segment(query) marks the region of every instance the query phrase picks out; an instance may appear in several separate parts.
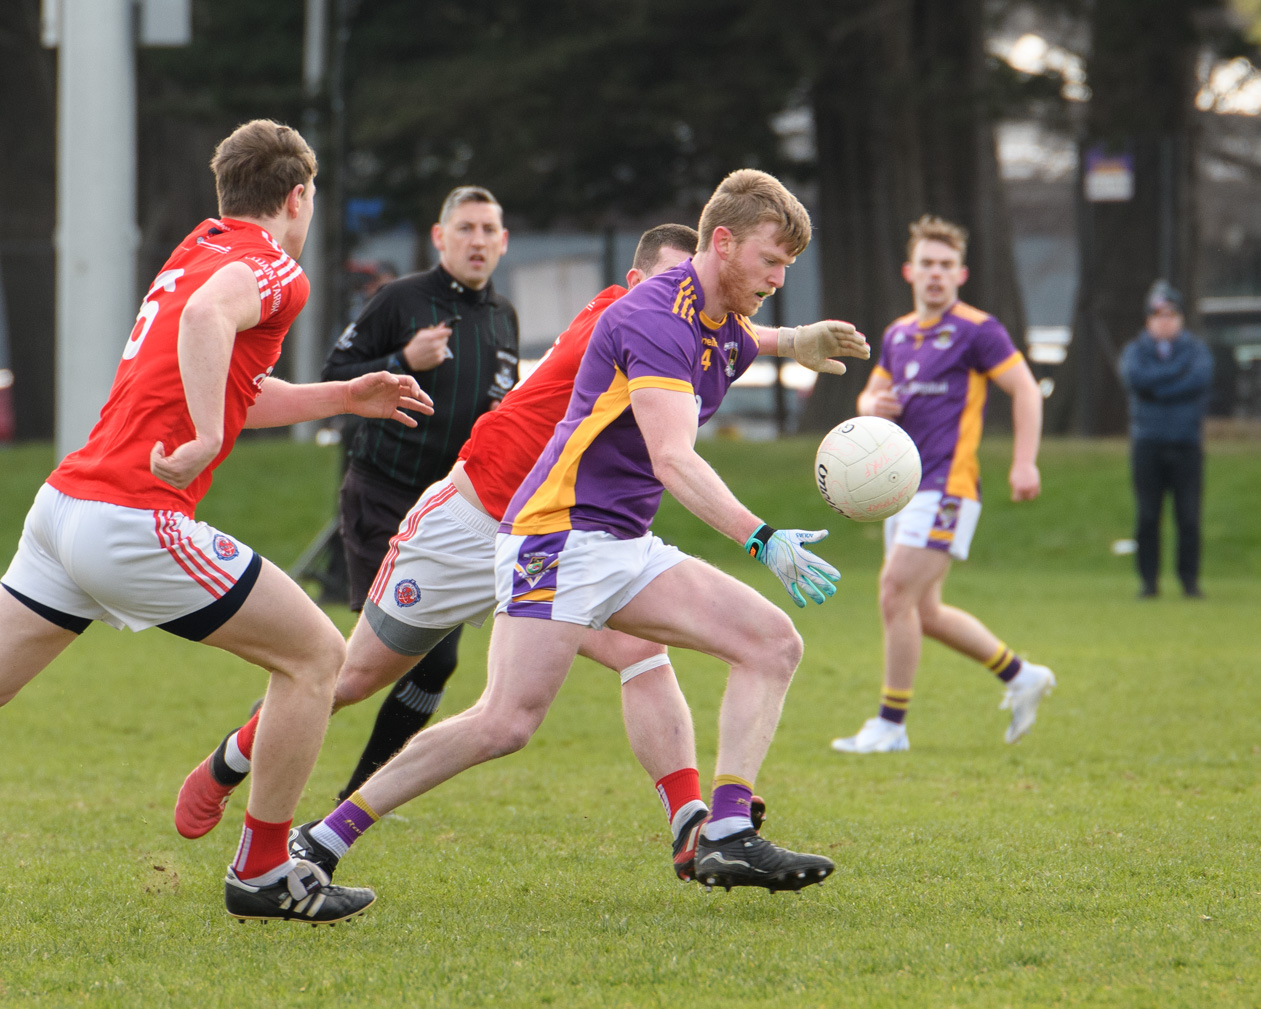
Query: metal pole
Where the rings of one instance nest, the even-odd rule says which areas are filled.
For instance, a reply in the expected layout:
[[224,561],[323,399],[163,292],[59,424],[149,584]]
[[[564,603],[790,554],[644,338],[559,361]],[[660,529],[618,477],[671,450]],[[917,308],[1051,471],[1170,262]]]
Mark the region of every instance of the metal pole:
[[136,123],[134,81],[134,13],[132,0],[62,0],[58,68],[56,280],[56,404],[55,447],[58,460],[84,444],[106,399],[125,343],[138,308],[135,274],[139,233],[136,223]]
[[[305,308],[294,324],[291,335],[293,358],[292,379],[299,384],[319,381],[328,333],[327,316],[327,282],[325,224],[327,217],[322,198],[317,195],[314,213],[300,261],[311,285],[311,295]],[[303,117],[302,133],[318,156],[328,153],[322,150],[323,135],[319,105],[326,71],[327,31],[328,17],[327,0],[306,0],[303,73],[303,85],[307,104]],[[294,426],[293,437],[299,441],[312,440],[317,425],[312,422]]]

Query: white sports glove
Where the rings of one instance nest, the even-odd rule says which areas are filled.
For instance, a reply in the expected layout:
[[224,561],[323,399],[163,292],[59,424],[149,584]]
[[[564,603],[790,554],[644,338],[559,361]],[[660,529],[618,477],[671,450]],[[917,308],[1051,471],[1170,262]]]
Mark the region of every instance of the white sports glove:
[[846,373],[846,367],[842,362],[831,359],[840,356],[848,356],[863,359],[870,358],[870,349],[864,336],[858,333],[852,324],[834,320],[828,320],[792,328],[785,327],[778,330],[777,353],[779,357],[791,357],[810,370],[840,375]]
[[780,580],[799,607],[806,606],[802,592],[817,604],[821,604],[836,593],[835,582],[841,578],[841,572],[812,553],[802,548],[801,543],[817,543],[828,537],[828,531],[777,530],[763,523],[745,544],[746,552],[769,568]]

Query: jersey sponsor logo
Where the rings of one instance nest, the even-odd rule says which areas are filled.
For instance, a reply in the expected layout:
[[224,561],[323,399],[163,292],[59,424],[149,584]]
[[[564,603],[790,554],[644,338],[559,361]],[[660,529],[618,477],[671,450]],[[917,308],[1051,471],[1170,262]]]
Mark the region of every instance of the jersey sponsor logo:
[[901,397],[908,397],[918,395],[946,395],[949,391],[949,381],[910,381],[894,386],[894,393]]
[[250,262],[258,265],[254,272],[258,282],[261,300],[266,302],[270,296],[271,303],[269,314],[273,313],[279,308],[286,281],[281,280],[274,265],[262,257],[248,257]]
[[215,555],[221,560],[231,560],[237,557],[239,553],[239,549],[233,540],[227,536],[221,533],[215,535],[212,540],[212,545]]
[[342,350],[348,350],[352,345],[357,331],[355,323],[351,323],[342,332],[335,344],[335,349]]
[[394,598],[397,605],[404,608],[411,607],[421,600],[421,591],[416,581],[410,578],[400,580],[394,587]]

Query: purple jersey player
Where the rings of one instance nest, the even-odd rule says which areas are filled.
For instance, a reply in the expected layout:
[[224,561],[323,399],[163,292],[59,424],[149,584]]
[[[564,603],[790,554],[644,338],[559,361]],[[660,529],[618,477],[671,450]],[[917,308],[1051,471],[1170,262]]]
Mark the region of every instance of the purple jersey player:
[[910,434],[919,451],[923,468],[920,491],[937,491],[954,498],[980,499],[979,466],[977,456],[989,383],[1024,361],[1002,324],[993,317],[958,300],[947,311],[923,323],[914,312],[895,321],[883,335],[880,360],[872,377],[887,379],[901,409],[895,420]]
[[584,355],[566,416],[510,504],[496,542],[497,615],[491,640],[487,690],[471,709],[422,731],[340,808],[355,825],[353,832],[321,831],[338,813],[308,832],[326,866],[336,861],[360,832],[385,813],[470,766],[521,748],[541,723],[589,627],[607,626],[655,641],[702,651],[731,665],[723,702],[712,809],[696,815],[674,839],[675,868],[694,855],[695,877],[707,886],[749,885],[794,890],[822,881],[834,868],[828,858],[788,851],[762,838],[751,821],[753,783],[770,743],[803,643],[786,614],[748,586],[648,533],[663,490],[775,572],[799,606],[834,595],[837,570],[804,548],[826,533],[772,529],[741,504],[694,448],[697,427],[714,413],[732,382],[759,353],[790,356],[817,371],[844,372],[835,355],[868,356],[867,342],[846,323],[828,322],[756,334],[747,320],[784,281],[784,272],[810,240],[810,221],[803,207],[777,180],[763,172],[741,169],[723,180],[701,215],[699,249],[693,259],[641,284],[604,312]]
[[859,412],[895,420],[913,437],[921,456],[924,471],[919,490],[904,510],[885,522],[885,562],[881,573],[880,600],[885,642],[885,672],[880,710],[855,736],[833,740],[833,750],[850,753],[892,752],[909,749],[905,723],[924,633],[987,666],[1007,687],[1002,707],[1012,710],[1005,741],[1013,744],[1031,728],[1040,702],[1056,683],[1050,669],[1022,660],[970,613],[942,604],[941,592],[953,558],[966,559],[981,509],[978,450],[989,383],[993,382],[1012,397],[1014,442],[1010,480],[1013,501],[1032,500],[1041,492],[1036,462],[1042,419],[1042,397],[1032,374],[1001,323],[993,317],[958,300],[958,289],[966,279],[966,231],[939,218],[926,216],[912,225],[903,277],[912,287],[916,311],[896,320],[884,333],[880,359],[858,401]]
[[722,322],[713,321],[697,304],[701,293],[695,268],[690,260],[641,284],[634,299],[627,297],[610,307],[597,325],[578,372],[568,412],[541,457],[510,503],[499,532],[513,534],[548,533],[571,529],[602,530],[624,540],[644,536],[657,510],[663,489],[630,405],[632,391],[645,387],[681,391],[694,395],[700,424],[704,424],[718,408],[730,385],[748,368],[759,352],[759,339],[747,318],[730,311]]

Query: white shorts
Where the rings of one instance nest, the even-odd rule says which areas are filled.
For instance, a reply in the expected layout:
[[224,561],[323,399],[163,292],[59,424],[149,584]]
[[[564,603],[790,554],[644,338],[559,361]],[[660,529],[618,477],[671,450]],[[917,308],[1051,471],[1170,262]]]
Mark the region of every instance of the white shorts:
[[981,511],[981,502],[971,499],[945,495],[939,491],[918,491],[904,509],[884,522],[884,541],[887,554],[895,544],[945,551],[954,559],[966,560]]
[[223,625],[240,607],[256,582],[261,560],[250,547],[210,526],[174,511],[140,509],[72,498],[46,484],[41,487],[26,518],[17,553],[0,582],[31,608],[66,629],[81,630],[93,619],[138,631],[155,625],[198,641]]
[[620,539],[601,531],[573,530],[529,536],[499,534],[496,541],[495,563],[498,603],[495,613],[555,620],[599,628],[659,575],[687,558],[686,554],[650,533],[635,539]]
[[400,523],[363,606],[365,617],[383,643],[402,654],[425,654],[448,632],[464,622],[480,627],[495,606],[495,534],[499,523],[461,496],[448,478],[429,486]]

